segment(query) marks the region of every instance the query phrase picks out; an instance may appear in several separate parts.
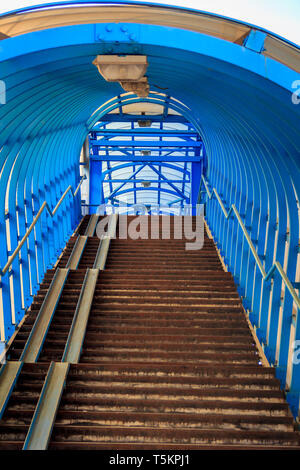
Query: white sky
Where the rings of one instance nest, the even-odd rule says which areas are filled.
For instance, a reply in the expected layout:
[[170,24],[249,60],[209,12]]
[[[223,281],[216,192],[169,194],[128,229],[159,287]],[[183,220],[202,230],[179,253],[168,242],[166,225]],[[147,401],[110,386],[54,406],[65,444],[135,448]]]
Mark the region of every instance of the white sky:
[[[265,28],[299,45],[300,45],[300,0],[168,0],[152,0],[148,3],[157,3],[192,8],[218,14],[254,24]],[[0,13],[38,4],[50,3],[42,0],[1,0],[0,9]]]

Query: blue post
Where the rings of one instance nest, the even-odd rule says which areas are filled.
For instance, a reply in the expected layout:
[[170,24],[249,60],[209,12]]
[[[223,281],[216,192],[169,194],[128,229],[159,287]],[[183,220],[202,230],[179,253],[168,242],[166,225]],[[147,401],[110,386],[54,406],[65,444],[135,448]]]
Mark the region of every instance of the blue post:
[[90,158],[90,178],[89,183],[90,205],[90,214],[96,213],[98,206],[104,203],[102,183],[101,177],[102,173],[102,162],[93,160],[93,158]]
[[202,172],[202,162],[192,162],[191,165],[191,197],[192,211],[192,215],[196,215],[196,207],[198,200],[198,196],[201,178]]

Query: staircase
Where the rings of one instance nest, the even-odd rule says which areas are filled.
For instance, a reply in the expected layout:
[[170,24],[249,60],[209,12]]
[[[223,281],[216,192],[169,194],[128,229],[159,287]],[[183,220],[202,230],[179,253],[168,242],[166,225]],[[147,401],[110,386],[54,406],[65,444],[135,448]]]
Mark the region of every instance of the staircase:
[[[48,447],[50,450],[141,449],[299,449],[299,434],[272,367],[264,366],[264,358],[259,354],[231,274],[224,271],[213,241],[206,233],[203,249],[196,251],[185,251],[186,240],[164,239],[165,234],[160,216],[160,238],[143,240],[117,239],[111,240],[105,270],[99,272],[88,318],[79,362],[70,364]],[[67,245],[55,268],[48,271],[27,317],[10,346],[8,357],[9,363],[22,362],[21,370],[12,389],[0,422],[0,449],[22,449],[33,419],[49,369],[49,363],[61,363],[87,270],[92,269],[99,246],[99,239],[95,235],[88,237],[76,269],[69,270],[38,357],[35,362],[22,361],[22,355],[51,283],[57,270],[66,268],[78,237],[86,233],[90,217],[84,217],[76,232]]]

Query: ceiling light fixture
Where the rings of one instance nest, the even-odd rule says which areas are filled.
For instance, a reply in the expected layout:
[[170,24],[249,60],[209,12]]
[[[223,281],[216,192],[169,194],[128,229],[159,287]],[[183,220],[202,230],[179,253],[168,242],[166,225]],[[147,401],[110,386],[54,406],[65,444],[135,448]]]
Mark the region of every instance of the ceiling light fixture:
[[147,77],[144,76],[148,66],[147,56],[130,55],[126,56],[110,55],[99,55],[94,59],[93,63],[106,81],[111,82],[119,82],[125,91],[134,93],[140,97],[147,97],[150,89]]

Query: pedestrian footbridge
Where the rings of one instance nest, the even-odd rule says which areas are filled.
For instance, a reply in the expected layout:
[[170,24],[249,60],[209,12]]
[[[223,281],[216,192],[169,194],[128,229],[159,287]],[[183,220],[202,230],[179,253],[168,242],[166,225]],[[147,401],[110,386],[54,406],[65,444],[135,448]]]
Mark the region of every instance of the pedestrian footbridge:
[[[0,377],[0,449],[114,449],[299,448],[298,422],[300,391],[300,242],[300,130],[300,47],[257,26],[200,11],[131,1],[103,2],[60,2],[13,11],[0,16],[0,334],[2,349]],[[186,249],[186,239],[178,237],[175,227],[183,215],[190,216],[194,229],[204,213],[203,244],[200,250]],[[140,237],[121,236],[121,228],[140,225]],[[98,225],[107,218],[107,238],[99,238]],[[150,224],[156,224],[156,237],[151,236]]]

